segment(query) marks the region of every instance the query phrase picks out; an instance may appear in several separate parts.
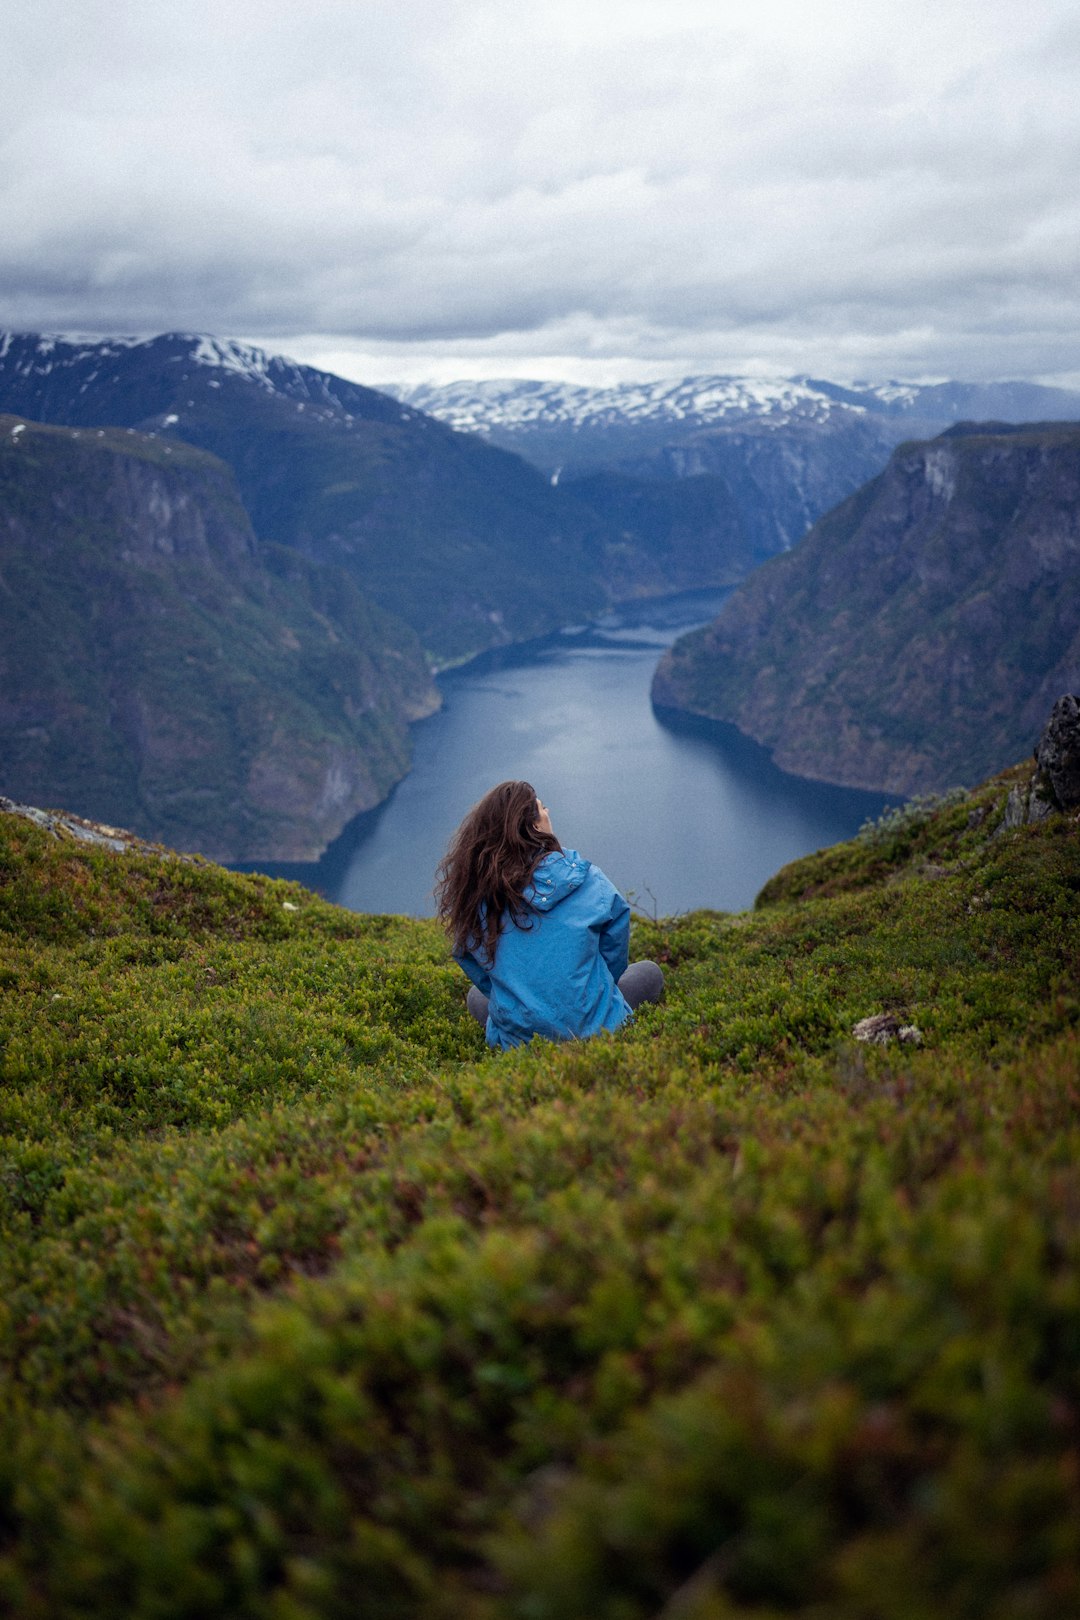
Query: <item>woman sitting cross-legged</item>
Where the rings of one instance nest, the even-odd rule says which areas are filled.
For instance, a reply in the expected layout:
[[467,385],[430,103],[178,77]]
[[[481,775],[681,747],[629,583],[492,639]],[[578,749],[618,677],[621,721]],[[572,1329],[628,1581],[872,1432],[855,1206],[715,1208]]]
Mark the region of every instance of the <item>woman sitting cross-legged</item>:
[[454,957],[472,982],[467,1008],[485,1028],[488,1045],[504,1049],[525,1043],[535,1035],[554,1040],[581,1038],[622,1026],[642,1002],[660,1000],[665,985],[660,967],[648,960],[628,965],[630,906],[603,873],[574,850],[564,850],[552,831],[549,814],[529,783],[509,780],[490,790],[463,820],[439,869],[436,893],[439,914],[451,938]]

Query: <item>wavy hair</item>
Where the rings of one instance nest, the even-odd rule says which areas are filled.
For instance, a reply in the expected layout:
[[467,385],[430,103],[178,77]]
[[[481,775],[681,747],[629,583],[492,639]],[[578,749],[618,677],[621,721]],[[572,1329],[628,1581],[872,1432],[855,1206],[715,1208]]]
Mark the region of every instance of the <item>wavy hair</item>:
[[438,871],[435,892],[438,915],[446,928],[455,952],[475,951],[492,963],[505,913],[517,927],[528,927],[525,893],[537,865],[545,854],[562,849],[554,835],[537,827],[537,795],[531,784],[523,781],[505,781],[490,790],[466,815],[453,837]]

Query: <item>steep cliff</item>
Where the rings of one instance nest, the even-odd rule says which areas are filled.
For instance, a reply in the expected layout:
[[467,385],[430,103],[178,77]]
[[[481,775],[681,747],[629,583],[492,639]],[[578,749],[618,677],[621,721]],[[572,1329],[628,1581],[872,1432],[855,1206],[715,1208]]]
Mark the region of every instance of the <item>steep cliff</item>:
[[881,420],[840,411],[826,420],[754,421],[704,430],[669,446],[642,464],[641,470],[682,482],[710,476],[727,487],[729,508],[737,512],[760,557],[771,556],[799,543],[814,522],[883,468],[896,441]]
[[350,578],[279,547],[258,544],[228,467],[201,451],[126,431],[48,428],[9,416],[0,421],[0,790],[18,799],[75,805],[82,812],[220,859],[315,857],[351,816],[379,801],[409,766],[408,722],[436,706],[437,698],[413,632],[366,602]]
[[662,660],[653,685],[653,703],[729,722],[771,749],[780,767],[816,779],[906,794],[978,779],[1007,758],[1022,755],[1057,695],[1080,686],[1080,426],[1015,427],[965,424],[928,442],[900,446],[883,473],[823,518],[795,551],[770,561],[736,592],[713,624],[680,640]]

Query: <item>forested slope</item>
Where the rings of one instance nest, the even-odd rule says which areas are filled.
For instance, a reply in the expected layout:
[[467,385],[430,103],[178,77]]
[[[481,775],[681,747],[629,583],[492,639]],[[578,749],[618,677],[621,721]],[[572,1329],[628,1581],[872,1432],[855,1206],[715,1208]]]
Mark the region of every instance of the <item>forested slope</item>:
[[205,452],[134,432],[57,428],[0,416],[0,792],[35,803],[63,804],[220,859],[314,859],[352,816],[378,803],[410,766],[409,722],[437,708],[438,698],[415,633],[365,599],[347,574],[256,538],[229,467]]
[[968,423],[928,441],[900,446],[884,472],[819,520],[796,550],[769,561],[734,593],[712,625],[681,638],[662,660],[653,683],[654,703],[729,722],[771,750],[778,765],[798,775],[904,795],[979,781],[1003,759],[1019,756],[1059,693],[1080,688],[1080,425],[1056,423],[1018,427]]

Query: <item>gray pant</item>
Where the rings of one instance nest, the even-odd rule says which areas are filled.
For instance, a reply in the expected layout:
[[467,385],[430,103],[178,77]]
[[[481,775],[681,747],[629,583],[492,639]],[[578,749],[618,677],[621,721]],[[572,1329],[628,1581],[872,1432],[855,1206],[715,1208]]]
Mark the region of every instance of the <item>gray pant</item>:
[[[630,964],[618,981],[618,987],[631,1008],[635,1010],[646,1002],[659,1002],[664,993],[664,978],[662,970],[655,962],[645,959]],[[482,1025],[486,1025],[488,1014],[488,998],[473,985],[468,992],[467,1007],[470,1014]]]

